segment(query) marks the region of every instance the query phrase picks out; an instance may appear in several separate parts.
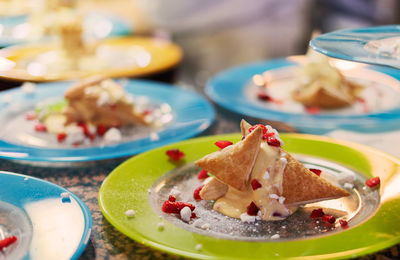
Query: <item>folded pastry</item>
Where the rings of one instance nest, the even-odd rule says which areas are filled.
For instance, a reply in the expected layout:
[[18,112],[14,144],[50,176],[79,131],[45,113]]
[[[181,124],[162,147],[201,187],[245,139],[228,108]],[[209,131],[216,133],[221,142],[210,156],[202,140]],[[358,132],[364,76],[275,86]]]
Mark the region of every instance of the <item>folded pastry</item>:
[[64,95],[68,102],[67,106],[63,112],[67,119],[66,124],[74,122],[82,122],[92,124],[96,126],[101,125],[109,127],[116,126],[134,125],[135,124],[149,125],[149,121],[146,121],[144,113],[138,109],[135,109],[133,102],[128,98],[122,86],[119,85],[110,79],[106,79],[102,77],[92,77],[76,84],[69,88]]
[[197,166],[211,173],[215,177],[206,183],[200,192],[200,198],[208,200],[216,200],[213,207],[217,211],[230,217],[239,218],[244,214],[255,214],[264,220],[277,220],[287,217],[296,210],[298,205],[324,200],[339,198],[350,195],[347,191],[337,187],[309,170],[281,147],[282,142],[277,131],[269,126],[258,125],[252,126],[242,119],[241,128],[244,138],[240,141],[219,151],[209,154],[195,162]]
[[292,98],[306,106],[312,106],[329,109],[330,108],[337,108],[349,106],[356,101],[363,87],[355,82],[348,81],[340,72],[340,71],[331,65],[327,57],[310,49],[306,55],[307,63],[300,68],[297,80],[297,88],[292,93]]

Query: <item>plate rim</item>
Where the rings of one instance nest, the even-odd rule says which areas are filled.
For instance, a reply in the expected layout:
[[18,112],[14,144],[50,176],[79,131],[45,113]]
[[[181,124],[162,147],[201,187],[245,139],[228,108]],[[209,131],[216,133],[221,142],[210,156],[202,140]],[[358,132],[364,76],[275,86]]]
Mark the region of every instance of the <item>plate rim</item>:
[[[171,148],[177,148],[181,145],[213,141],[216,139],[224,140],[231,139],[240,140],[241,133],[215,135],[199,137],[164,146],[131,158],[117,166],[107,177],[103,182],[99,191],[98,200],[101,211],[103,215],[112,226],[130,238],[154,249],[163,251],[172,254],[187,257],[193,257],[201,259],[208,259],[212,258],[225,259],[226,257],[214,254],[208,255],[199,253],[195,253],[173,248],[159,244],[153,240],[143,236],[141,233],[131,229],[129,232],[120,227],[114,218],[105,207],[104,198],[104,190],[112,178],[131,163],[138,160],[152,153],[156,154]],[[391,161],[399,167],[400,165],[400,159],[376,149],[365,145],[336,139],[324,136],[318,136],[307,134],[282,133],[281,135],[284,140],[292,138],[299,138],[303,140],[311,140],[345,146],[353,150],[360,149],[365,153],[373,153]],[[343,252],[339,252],[324,254],[291,257],[291,259],[314,259],[319,257],[337,259],[360,256],[379,251],[399,243],[400,241],[400,234],[397,237],[389,239],[379,243],[368,246],[358,250],[354,250],[347,249]],[[340,236],[350,230],[355,228],[359,228],[361,224],[353,227],[348,230],[314,238],[308,238],[304,241],[315,241],[325,237]],[[382,210],[382,201],[377,210],[362,223],[368,223],[378,212]],[[283,244],[299,241],[296,240],[292,241],[282,241]],[[143,195],[148,201],[147,193]],[[152,213],[156,214],[151,207],[149,206]],[[272,244],[275,242],[267,242],[264,244]],[[247,258],[238,257],[237,259],[247,259]],[[163,173],[155,178],[158,179]],[[170,169],[164,171],[164,173],[168,172]],[[175,228],[184,229],[175,226]],[[254,242],[258,244],[263,242]],[[216,239],[211,237],[211,240]],[[396,176],[400,174],[398,172]],[[391,179],[395,177],[393,175]]]
[[347,41],[341,41],[346,42],[350,41],[354,43],[356,48],[366,45],[366,40],[378,40],[379,38],[374,37],[371,31],[380,33],[384,33],[390,29],[396,29],[396,31],[400,31],[400,26],[395,24],[391,25],[382,25],[366,27],[359,28],[343,29],[337,30],[330,32],[322,34],[310,40],[309,46],[314,50],[328,56],[340,59],[363,63],[373,65],[382,65],[392,67],[396,67],[395,64],[399,62],[399,59],[393,58],[383,58],[376,54],[365,51],[362,52],[369,55],[364,57],[356,57],[326,49],[319,44],[318,41],[322,41],[333,40],[336,42],[342,42],[339,40],[329,39],[329,37],[336,37],[342,34],[356,34],[368,33],[368,35],[365,35],[366,39],[357,38],[357,37]]

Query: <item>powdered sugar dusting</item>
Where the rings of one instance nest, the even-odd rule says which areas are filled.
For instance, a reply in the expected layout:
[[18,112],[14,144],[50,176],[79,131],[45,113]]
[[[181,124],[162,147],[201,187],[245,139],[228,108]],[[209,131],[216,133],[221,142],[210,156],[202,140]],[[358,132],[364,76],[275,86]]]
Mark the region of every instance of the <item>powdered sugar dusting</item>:
[[[318,207],[323,207],[326,214],[334,215],[338,219],[345,218],[353,225],[361,222],[367,217],[374,212],[378,204],[371,199],[367,207],[360,210],[359,204],[368,197],[363,194],[371,193],[370,196],[375,197],[380,195],[368,189],[363,192],[364,180],[354,172],[356,179],[354,183],[354,190],[350,191],[352,194],[350,197],[318,203],[309,204],[305,207],[300,207],[299,210],[285,219],[277,221],[262,221],[259,216],[250,216],[247,214],[243,214],[240,219],[231,218],[213,210],[213,201],[196,201],[193,197],[193,191],[203,183],[196,178],[200,169],[192,164],[188,164],[175,169],[163,176],[151,187],[152,191],[149,195],[149,201],[154,211],[167,221],[175,225],[195,233],[219,238],[235,240],[256,241],[287,240],[311,237],[316,236],[330,232],[342,232],[340,226],[327,226],[321,221],[309,218],[311,211]],[[161,211],[161,207],[163,203],[173,193],[179,193],[179,197],[177,201],[187,202],[192,204],[196,207],[194,211],[196,218],[190,218],[188,209],[186,215],[180,214],[166,214]],[[284,204],[285,198],[276,194],[274,197],[277,201]],[[318,160],[318,167],[328,172],[322,165],[325,165]],[[341,170],[335,173],[337,177],[340,176],[343,169],[337,166]],[[312,168],[316,168],[316,165],[306,165],[306,167]],[[329,165],[330,172],[335,166]]]

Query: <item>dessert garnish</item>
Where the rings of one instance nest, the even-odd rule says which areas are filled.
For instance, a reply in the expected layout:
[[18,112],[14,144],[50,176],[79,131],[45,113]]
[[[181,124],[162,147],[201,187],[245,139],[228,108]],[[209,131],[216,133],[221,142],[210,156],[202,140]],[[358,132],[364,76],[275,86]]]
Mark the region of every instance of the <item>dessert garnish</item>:
[[[360,98],[359,96],[363,86],[351,81],[347,80],[338,69],[331,65],[328,58],[324,55],[309,49],[306,55],[307,61],[304,65],[300,67],[297,82],[297,88],[292,93],[292,98],[307,107],[314,107],[327,109],[331,109],[345,107],[351,105]],[[307,112],[316,112],[310,110]]]
[[196,177],[200,180],[202,180],[208,178],[209,176],[207,172],[208,171],[202,170],[197,174],[199,175]]
[[134,97],[126,93],[123,87],[112,80],[103,77],[95,76],[81,81],[68,88],[64,95],[64,99],[60,101],[49,100],[38,104],[36,109],[25,114],[26,120],[33,121],[35,132],[48,132],[55,135],[58,142],[77,146],[90,143],[97,139],[106,144],[118,142],[122,140],[124,132],[133,132],[129,130],[131,126],[146,127],[157,127],[164,122],[158,122],[163,114],[158,108],[154,108],[148,104],[148,101],[140,100],[141,97]]
[[0,251],[4,250],[3,249],[8,247],[17,241],[17,237],[13,235],[8,237],[7,237],[1,240],[0,241]]
[[185,156],[185,154],[183,152],[178,149],[170,149],[166,151],[166,155],[173,161],[178,161],[184,158]]
[[366,185],[371,188],[375,188],[376,187],[380,184],[380,180],[379,176],[378,176],[371,178],[366,181]]
[[[212,209],[230,217],[249,220],[248,216],[254,216],[258,219],[265,220],[280,220],[286,218],[296,210],[298,206],[309,203],[318,201],[338,198],[351,195],[346,191],[337,187],[308,169],[282,148],[283,143],[277,131],[270,126],[258,125],[252,126],[242,119],[241,126],[242,134],[244,138],[238,142],[213,153],[207,155],[195,162],[197,166],[213,175],[206,181],[199,194],[202,199],[215,201]],[[324,213],[325,221],[330,223],[333,219]]]

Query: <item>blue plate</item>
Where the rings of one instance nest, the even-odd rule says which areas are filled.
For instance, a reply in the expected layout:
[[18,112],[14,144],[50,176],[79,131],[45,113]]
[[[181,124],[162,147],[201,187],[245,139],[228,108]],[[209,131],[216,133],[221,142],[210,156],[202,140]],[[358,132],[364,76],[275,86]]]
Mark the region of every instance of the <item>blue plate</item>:
[[[67,190],[52,183],[36,178],[24,175],[2,171],[0,171],[0,183],[4,184],[0,190],[0,201],[2,220],[6,219],[5,223],[1,222],[7,233],[8,231],[18,238],[16,245],[12,245],[8,255],[11,259],[18,255],[24,259],[59,259],[61,258],[76,259],[80,256],[87,245],[92,231],[92,219],[88,208],[77,196]],[[10,226],[14,219],[19,219],[24,220],[17,223],[13,233],[6,226]]]
[[[310,41],[310,46],[315,50],[332,57],[347,60],[370,64],[391,66],[400,68],[400,59],[384,53],[379,53],[372,51],[374,44],[370,45],[374,40],[378,45],[380,41],[396,37],[400,37],[400,25],[390,25],[388,26],[382,26],[354,29],[341,30],[328,33],[318,36]],[[366,48],[366,45],[373,47],[371,48]]]
[[[12,159],[49,162],[53,161],[60,162],[82,161],[108,159],[136,154],[156,147],[191,137],[207,129],[215,118],[215,112],[211,104],[203,97],[191,91],[179,89],[167,84],[142,80],[130,80],[125,82],[125,91],[136,96],[142,96],[158,104],[166,104],[170,106],[173,116],[172,121],[159,129],[150,129],[157,132],[157,138],[153,138],[148,130],[140,136],[124,142],[104,146],[80,147],[64,147],[57,145],[50,148],[24,144],[22,139],[18,142],[5,140],[6,130],[16,136],[25,136],[28,127],[19,127],[19,129],[8,129],[15,118],[23,116],[27,111],[32,111],[37,103],[43,100],[56,97],[61,98],[66,90],[73,82],[57,82],[37,84],[36,91],[32,94],[27,94],[20,88],[0,92],[0,121],[1,125],[9,124],[4,128],[0,129],[0,157]],[[1,103],[5,99],[11,99],[12,103]]]
[[[130,35],[134,29],[128,23],[113,15],[94,12],[90,12],[83,18],[83,34],[86,39],[101,39],[110,37]],[[21,15],[19,16],[0,17],[0,25],[3,29],[0,35],[0,47],[6,47],[18,44],[32,43],[34,40],[29,39],[28,36],[16,37],[13,33],[16,27],[28,22],[28,15]],[[37,40],[47,40],[51,37],[46,37]]]
[[[261,119],[278,121],[283,122],[295,128],[301,132],[316,134],[323,134],[339,128],[349,130],[366,132],[385,131],[399,128],[400,124],[400,102],[396,99],[400,97],[400,71],[387,67],[381,67],[363,66],[360,70],[363,74],[358,73],[358,78],[369,78],[374,81],[374,84],[378,84],[385,79],[388,83],[380,88],[388,91],[387,96],[397,98],[392,101],[391,107],[385,110],[374,113],[349,113],[344,110],[335,110],[314,115],[299,111],[295,112],[287,110],[283,110],[278,106],[269,106],[264,102],[257,100],[256,93],[252,93],[252,77],[256,74],[261,74],[265,72],[280,75],[279,77],[286,77],[286,83],[294,84],[295,78],[293,72],[299,64],[293,60],[305,59],[302,56],[291,57],[254,63],[232,68],[225,71],[211,78],[208,83],[205,90],[207,95],[218,104],[227,109],[237,113]],[[281,89],[287,88],[285,84],[282,84]],[[358,72],[355,69],[352,73]]]

